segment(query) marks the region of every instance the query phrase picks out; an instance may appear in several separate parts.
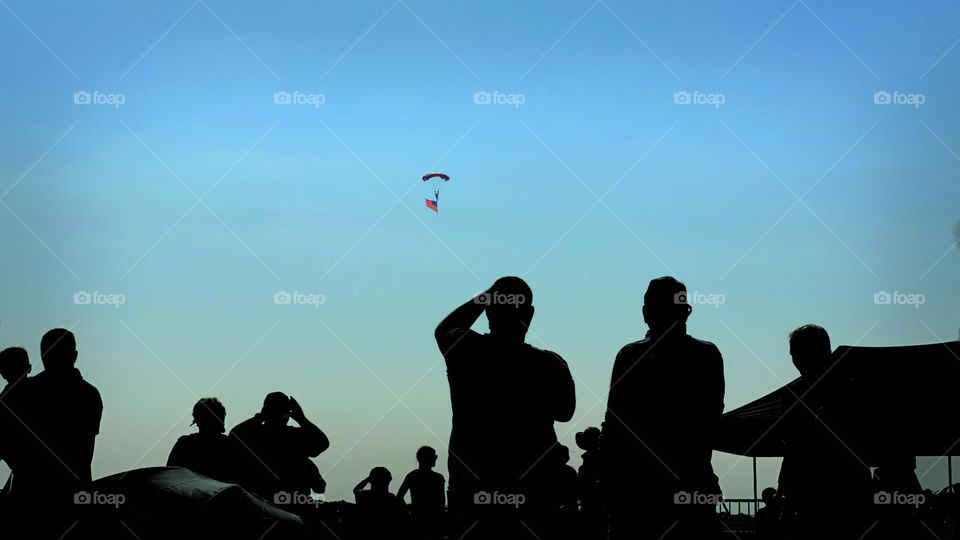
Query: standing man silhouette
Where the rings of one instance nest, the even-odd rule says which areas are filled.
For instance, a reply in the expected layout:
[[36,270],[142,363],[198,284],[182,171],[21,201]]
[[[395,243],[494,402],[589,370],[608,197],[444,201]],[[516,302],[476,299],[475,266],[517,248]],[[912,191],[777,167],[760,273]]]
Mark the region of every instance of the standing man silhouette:
[[644,339],[624,346],[616,356],[602,436],[603,476],[601,484],[610,514],[610,537],[615,539],[632,538],[708,538],[716,532],[715,509],[720,497],[718,480],[711,467],[713,432],[723,410],[724,382],[722,356],[714,344],[688,336],[685,324],[692,310],[686,300],[686,286],[672,277],[661,277],[651,281],[644,296],[643,315],[649,329]]
[[[559,506],[559,502],[549,488],[553,476],[562,472],[563,463],[555,458],[557,452],[550,451],[558,444],[553,422],[569,422],[575,409],[574,383],[566,362],[556,353],[536,348],[524,342],[534,311],[531,288],[519,277],[502,277],[486,291],[469,300],[449,314],[436,328],[435,337],[446,362],[453,416],[449,448],[449,506],[462,530],[477,524],[479,530],[501,537],[530,534],[516,521],[519,515],[527,516],[524,522],[528,526],[538,520],[530,517]],[[486,313],[490,331],[485,335],[470,329],[482,313]]]

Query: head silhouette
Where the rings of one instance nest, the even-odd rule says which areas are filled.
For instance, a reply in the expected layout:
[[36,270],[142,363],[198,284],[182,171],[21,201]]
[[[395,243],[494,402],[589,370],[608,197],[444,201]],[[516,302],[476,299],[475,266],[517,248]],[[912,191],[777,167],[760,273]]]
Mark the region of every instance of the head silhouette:
[[9,383],[13,383],[29,373],[31,368],[27,351],[23,348],[19,347],[10,347],[0,351],[0,376]]
[[388,469],[381,466],[379,466],[372,469],[368,477],[370,481],[371,489],[377,491],[388,491],[390,482],[392,481],[392,476]]
[[763,502],[767,505],[772,504],[775,500],[777,494],[777,490],[772,487],[767,487],[762,491],[761,495]]
[[671,276],[663,276],[650,281],[648,288],[644,296],[643,315],[646,323],[652,332],[665,332],[672,328],[682,327],[693,310],[687,302],[685,285]]
[[431,468],[436,465],[437,457],[437,453],[431,446],[422,446],[417,450],[416,458],[420,467]]
[[193,423],[197,425],[200,433],[208,434],[220,434],[225,432],[225,419],[226,413],[225,408],[221,402],[215,397],[209,398],[202,398],[197,402],[193,408]]
[[575,442],[580,449],[587,451],[598,449],[600,444],[601,430],[595,426],[591,426],[580,432],[575,435]]
[[77,357],[77,353],[75,337],[72,332],[61,328],[49,330],[42,338],[41,341],[41,360],[45,370],[54,371],[62,371],[71,369],[74,365]]
[[487,295],[487,305],[485,310],[488,320],[491,335],[513,341],[523,341],[535,311],[532,304],[532,289],[519,277],[507,276],[496,280]]
[[817,376],[825,372],[829,367],[832,355],[829,335],[823,327],[813,324],[808,324],[797,328],[790,333],[789,338],[790,352],[794,364],[803,377]]
[[290,416],[290,400],[288,396],[281,392],[272,392],[266,396],[261,413],[266,425],[286,425]]

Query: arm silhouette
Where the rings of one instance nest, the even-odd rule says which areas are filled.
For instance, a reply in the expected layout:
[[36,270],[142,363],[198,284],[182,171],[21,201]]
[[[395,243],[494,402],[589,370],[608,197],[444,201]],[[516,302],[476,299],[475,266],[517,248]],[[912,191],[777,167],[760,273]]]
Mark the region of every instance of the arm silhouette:
[[410,485],[410,473],[404,479],[397,493],[397,496],[400,501],[405,502],[404,498],[407,492],[410,488],[409,483]]
[[304,449],[309,457],[316,457],[329,448],[330,444],[328,438],[322,430],[305,417],[303,410],[299,403],[291,396],[290,400],[291,404],[291,410],[290,417],[297,422],[302,429],[301,433],[304,434]]
[[448,334],[451,330],[458,329],[467,330],[472,326],[484,311],[487,306],[483,303],[478,301],[478,297],[488,292],[485,292],[472,298],[457,308],[441,321],[435,331],[435,337],[439,346],[444,354],[456,341],[455,337],[452,343]]

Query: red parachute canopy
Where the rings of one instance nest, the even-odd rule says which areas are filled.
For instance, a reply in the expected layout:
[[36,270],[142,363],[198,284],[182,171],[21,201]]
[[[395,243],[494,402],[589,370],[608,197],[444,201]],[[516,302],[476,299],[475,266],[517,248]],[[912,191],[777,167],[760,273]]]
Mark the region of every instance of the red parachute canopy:
[[427,181],[434,178],[440,178],[444,181],[449,181],[449,176],[445,174],[441,173],[428,173],[422,177],[422,181]]

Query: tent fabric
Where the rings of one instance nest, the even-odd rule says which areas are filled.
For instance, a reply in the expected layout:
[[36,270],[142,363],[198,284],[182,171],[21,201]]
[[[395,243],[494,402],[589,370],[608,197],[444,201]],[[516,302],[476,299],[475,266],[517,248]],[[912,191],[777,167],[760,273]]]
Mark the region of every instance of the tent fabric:
[[[78,506],[78,520],[83,531],[101,538],[130,537],[131,531],[140,538],[206,538],[225,537],[240,539],[259,539],[269,532],[268,538],[298,538],[303,526],[301,518],[275,506],[235,484],[226,484],[179,467],[154,467],[128,471],[97,480],[84,489],[89,503]],[[120,502],[116,504],[104,504],[103,500]]]
[[[960,340],[943,343],[895,347],[838,347],[833,353],[833,366],[818,384],[830,388],[829,404],[835,423],[830,426],[838,438],[858,456],[870,465],[875,465],[886,456],[904,455],[917,456],[941,456],[960,453],[960,361]],[[784,438],[791,414],[797,414],[803,405],[795,405],[796,397],[803,394],[798,378],[767,395],[725,414],[721,418],[714,448],[719,451],[751,457],[780,457],[784,455]]]

